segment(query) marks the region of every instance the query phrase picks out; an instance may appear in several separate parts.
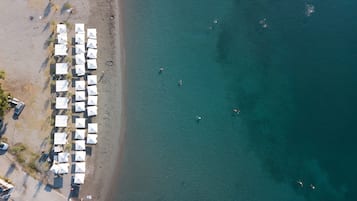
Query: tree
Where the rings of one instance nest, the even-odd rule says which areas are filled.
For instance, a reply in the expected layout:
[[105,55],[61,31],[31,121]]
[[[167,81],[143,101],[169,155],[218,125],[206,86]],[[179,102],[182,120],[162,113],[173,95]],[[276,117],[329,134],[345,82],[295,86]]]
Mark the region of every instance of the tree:
[[[8,95],[3,89],[1,83],[0,86],[0,118],[2,118],[5,114],[5,113],[8,109],[9,108],[8,101]],[[5,71],[1,70],[0,71],[0,79],[4,80],[5,78]]]

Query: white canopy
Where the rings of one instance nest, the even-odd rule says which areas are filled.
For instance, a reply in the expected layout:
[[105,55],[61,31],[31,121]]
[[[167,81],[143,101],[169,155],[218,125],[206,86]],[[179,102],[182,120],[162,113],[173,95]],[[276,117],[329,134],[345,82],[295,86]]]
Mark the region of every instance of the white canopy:
[[86,152],[84,151],[75,151],[75,161],[83,161],[87,160],[85,159],[86,155]]
[[87,104],[88,106],[97,105],[98,100],[98,96],[88,96]]
[[98,135],[96,134],[88,134],[87,137],[87,144],[97,144],[97,139]]
[[74,176],[74,181],[72,181],[76,184],[84,184],[85,176],[85,174],[83,173],[76,173]]
[[58,162],[61,163],[68,163],[69,161],[70,153],[64,152],[60,152],[62,153],[58,153]]
[[97,114],[97,106],[88,106],[87,109],[87,114],[89,117],[94,116],[98,115]]
[[83,54],[76,54],[75,57],[75,64],[78,65],[84,65],[85,63],[85,55]]
[[76,151],[81,150],[85,150],[86,149],[85,146],[85,140],[75,140],[75,150],[78,150]]
[[63,132],[58,132],[54,133],[54,144],[57,145],[63,145],[67,143],[67,134]]
[[88,133],[93,134],[94,132],[94,134],[98,132],[98,124],[96,123],[88,123]]
[[75,112],[81,112],[85,111],[85,102],[75,102]]
[[57,42],[58,44],[62,44],[66,45],[68,41],[67,34],[68,33],[61,33],[57,35]]
[[56,103],[55,108],[58,109],[66,109],[68,108],[68,104],[69,100],[67,97],[56,97]]
[[76,162],[75,165],[75,173],[85,173],[86,168],[85,163],[86,162]]
[[77,76],[81,76],[85,75],[85,65],[83,64],[79,65],[75,65],[75,69]]
[[75,94],[75,101],[84,101],[86,99],[85,95],[85,91],[76,91]]
[[87,31],[87,38],[96,39],[97,37],[97,33],[96,28],[88,28]]
[[75,26],[75,33],[83,33],[84,35],[85,31],[84,24],[82,23],[76,23]]
[[61,164],[57,164],[51,165],[53,166],[49,169],[56,174],[67,174],[69,171],[69,163],[59,163]]
[[75,127],[78,128],[85,128],[86,126],[86,118],[76,118],[75,121]]
[[85,81],[81,80],[77,80],[76,82],[75,80],[75,90],[77,91],[81,91],[85,90]]
[[89,70],[93,70],[97,69],[97,60],[95,59],[87,59],[87,69]]
[[95,39],[88,39],[87,42],[87,48],[91,48],[96,49],[97,47],[97,40]]
[[64,92],[68,91],[68,87],[69,83],[67,80],[57,80],[56,83],[56,92]]
[[66,45],[64,44],[55,44],[55,54],[53,55],[58,56],[65,56],[67,55],[67,51],[68,49]]
[[56,115],[55,120],[55,127],[67,127],[68,116],[66,115]]
[[57,34],[66,33],[67,33],[67,29],[65,24],[57,24]]
[[84,140],[85,138],[85,129],[76,129],[75,133],[75,137],[73,138],[80,140]]
[[97,83],[97,75],[87,75],[87,84],[90,85],[96,85]]
[[88,48],[87,53],[87,58],[96,59],[97,57],[97,49]]
[[56,75],[63,75],[68,74],[68,63],[56,63],[56,68],[55,72],[56,70]]
[[76,44],[75,47],[75,54],[82,54],[83,53],[84,55],[85,51],[85,45],[83,44]]
[[88,86],[87,89],[88,96],[94,95],[98,95],[97,90],[97,86],[95,85],[90,85],[92,86]]
[[85,34],[83,33],[76,33],[75,36],[75,43],[79,44],[83,44],[84,46],[85,42]]

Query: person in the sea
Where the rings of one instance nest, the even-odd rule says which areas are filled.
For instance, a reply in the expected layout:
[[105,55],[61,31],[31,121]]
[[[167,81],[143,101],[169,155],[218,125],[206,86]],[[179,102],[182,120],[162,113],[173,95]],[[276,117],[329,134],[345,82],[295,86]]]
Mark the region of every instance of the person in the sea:
[[164,68],[162,67],[160,67],[159,72],[160,75],[164,70]]
[[238,115],[239,113],[240,115],[240,109],[238,108],[233,108],[233,113]]
[[297,181],[297,183],[301,186],[299,187],[303,187],[303,182],[300,180]]

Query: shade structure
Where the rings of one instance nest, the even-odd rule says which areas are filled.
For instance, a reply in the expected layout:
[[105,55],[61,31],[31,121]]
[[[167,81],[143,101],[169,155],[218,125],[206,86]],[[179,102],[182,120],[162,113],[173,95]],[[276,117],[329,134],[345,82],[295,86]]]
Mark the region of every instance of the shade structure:
[[65,24],[57,24],[56,30],[57,32],[57,34],[66,33],[67,33],[67,28]]
[[75,71],[77,76],[81,76],[85,75],[85,65],[83,64],[79,65],[75,65]]
[[67,33],[61,33],[57,35],[57,42],[58,44],[62,44],[66,45],[68,42]]
[[86,139],[87,144],[97,144],[97,139],[98,135],[96,134],[88,134],[87,137],[87,141]]
[[67,174],[69,171],[69,163],[59,163],[61,164],[56,164],[52,165],[52,167],[50,169],[53,173],[58,174]]
[[84,184],[85,176],[85,174],[83,173],[77,173],[74,175],[73,182],[75,184]]
[[90,85],[96,85],[97,83],[97,75],[87,75],[87,84]]
[[55,108],[58,109],[68,109],[68,105],[69,99],[66,97],[56,97],[56,103]]
[[60,152],[62,153],[58,153],[58,162],[61,163],[68,163],[69,161],[70,153],[64,152]]
[[87,109],[87,114],[89,117],[94,116],[98,115],[97,114],[97,106],[88,106]]
[[85,42],[85,34],[83,33],[76,33],[75,36],[75,43],[79,44],[83,44],[84,46]]
[[97,37],[97,33],[96,28],[88,28],[87,31],[87,38],[94,39],[98,38]]
[[78,65],[84,65],[85,63],[85,55],[83,54],[76,54],[75,57],[75,64]]
[[85,173],[86,169],[85,162],[76,162],[75,165],[75,173]]
[[76,118],[75,121],[75,127],[78,128],[85,128],[86,126],[86,119],[84,118]]
[[85,138],[85,129],[76,129],[75,132],[75,137],[73,137],[77,140],[84,140]]
[[75,151],[75,161],[85,161],[86,153],[85,151]]
[[56,70],[55,68],[56,75],[63,75],[68,74],[68,63],[56,63]]
[[64,92],[68,91],[68,87],[69,83],[67,80],[57,80],[56,83],[56,92]]
[[98,131],[98,124],[96,123],[88,123],[88,133],[91,134],[96,134]]
[[75,90],[78,91],[82,91],[86,89],[85,85],[85,81],[81,80],[77,80],[76,82],[75,80]]
[[83,44],[76,44],[75,47],[75,54],[81,54],[85,53],[85,45]]
[[75,140],[75,150],[79,151],[84,150],[85,150],[85,140]]
[[95,39],[88,39],[87,42],[87,48],[91,48],[96,49],[97,47],[97,40]]
[[88,96],[87,105],[90,106],[97,105],[98,100],[98,96]]
[[81,112],[85,111],[85,102],[75,102],[75,112]]
[[65,56],[67,55],[67,51],[68,49],[66,45],[64,44],[55,44],[55,51],[54,55],[57,56]]
[[58,132],[54,133],[54,144],[57,145],[63,145],[67,143],[67,134],[63,132]]
[[88,96],[97,95],[98,95],[97,90],[97,86],[95,85],[90,85],[92,86],[88,86],[87,89]]
[[97,57],[97,49],[89,48],[88,47],[87,54],[87,58],[94,59],[98,58]]
[[76,91],[75,94],[75,101],[84,101],[86,99],[85,95],[85,91]]
[[68,117],[67,115],[56,115],[55,120],[55,127],[67,127]]
[[87,59],[87,69],[90,70],[96,70],[97,68],[97,60],[95,59]]
[[83,23],[76,23],[75,26],[75,33],[83,33],[84,35],[85,32],[85,28],[83,27],[85,27]]

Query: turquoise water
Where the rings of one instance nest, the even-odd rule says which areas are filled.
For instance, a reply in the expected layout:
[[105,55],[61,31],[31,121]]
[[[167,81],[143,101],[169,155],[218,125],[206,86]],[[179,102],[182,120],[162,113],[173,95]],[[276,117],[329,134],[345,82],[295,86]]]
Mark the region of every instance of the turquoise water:
[[[126,51],[127,76],[127,126],[117,186],[117,194],[113,200],[122,201],[274,201],[280,200],[289,201],[317,200],[332,201],[353,201],[357,199],[356,145],[357,79],[357,15],[355,11],[357,2],[349,1],[342,2],[329,0],[320,1],[238,0],[215,1],[211,0],[122,0]],[[305,12],[306,4],[315,5],[315,12],[308,17]],[[233,116],[232,109],[238,107],[242,112]],[[264,29],[260,22],[264,17],[268,27]],[[304,181],[304,188],[297,185],[297,180]],[[198,114],[204,118],[198,123],[195,118]],[[157,73],[162,65],[165,69],[162,74]],[[178,80],[183,80],[183,85],[178,87]],[[317,186],[314,190],[310,188],[310,184]]]

